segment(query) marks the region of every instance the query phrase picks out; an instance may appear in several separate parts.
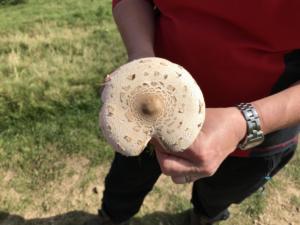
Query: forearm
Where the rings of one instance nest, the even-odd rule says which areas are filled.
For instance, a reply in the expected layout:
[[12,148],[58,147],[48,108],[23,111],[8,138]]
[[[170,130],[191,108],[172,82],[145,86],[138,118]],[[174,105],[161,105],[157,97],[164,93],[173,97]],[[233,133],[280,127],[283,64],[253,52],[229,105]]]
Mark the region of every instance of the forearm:
[[276,94],[253,102],[253,103],[257,110],[261,119],[263,133],[267,134],[280,129],[294,125],[300,124],[300,83],[297,84],[287,89]]
[[119,30],[128,53],[128,56],[130,60],[137,58],[144,57],[154,56],[154,52],[153,48],[154,42],[154,12],[153,7],[149,1],[143,0],[123,0],[118,4],[114,7],[113,12],[114,18]]

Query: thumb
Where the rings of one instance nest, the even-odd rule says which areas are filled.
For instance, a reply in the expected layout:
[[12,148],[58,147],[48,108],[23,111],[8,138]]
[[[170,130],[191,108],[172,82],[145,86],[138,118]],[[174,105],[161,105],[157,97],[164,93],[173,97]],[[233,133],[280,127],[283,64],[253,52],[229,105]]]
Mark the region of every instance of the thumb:
[[194,164],[193,164],[186,160],[170,154],[167,152],[163,150],[155,149],[157,159],[161,169],[162,173],[168,176],[181,176],[184,174],[194,173],[198,170],[197,169]]
[[164,147],[156,138],[152,138],[150,141],[150,145],[151,143],[154,147],[156,151],[162,152],[166,153],[170,151],[166,150],[168,149]]

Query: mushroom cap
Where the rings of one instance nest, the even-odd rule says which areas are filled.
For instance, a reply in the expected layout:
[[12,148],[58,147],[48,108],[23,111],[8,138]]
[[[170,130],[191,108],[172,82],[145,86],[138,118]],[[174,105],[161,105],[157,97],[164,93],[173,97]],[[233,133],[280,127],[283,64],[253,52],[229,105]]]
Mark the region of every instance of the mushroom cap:
[[186,69],[165,59],[153,57],[134,60],[122,66],[110,74],[110,80],[106,83],[101,96],[103,103],[99,116],[102,132],[108,143],[112,145],[115,150],[126,156],[135,156],[140,154],[147,145],[151,138],[155,138],[166,150],[178,152],[185,150],[194,142],[202,126],[205,116],[205,105],[202,93],[196,82]]

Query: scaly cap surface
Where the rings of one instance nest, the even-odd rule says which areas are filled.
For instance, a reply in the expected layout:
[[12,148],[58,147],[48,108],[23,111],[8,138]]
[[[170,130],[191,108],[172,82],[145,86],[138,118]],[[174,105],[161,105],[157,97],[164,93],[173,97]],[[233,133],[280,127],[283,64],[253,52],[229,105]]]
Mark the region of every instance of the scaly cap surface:
[[103,104],[100,114],[100,126],[105,137],[115,150],[124,155],[131,156],[139,155],[153,137],[159,141],[167,150],[177,152],[182,151],[189,147],[195,140],[203,124],[205,115],[205,105],[202,93],[198,85],[189,73],[182,67],[167,60],[160,58],[153,57],[135,60],[122,66],[110,75],[110,79],[105,86],[101,96]]

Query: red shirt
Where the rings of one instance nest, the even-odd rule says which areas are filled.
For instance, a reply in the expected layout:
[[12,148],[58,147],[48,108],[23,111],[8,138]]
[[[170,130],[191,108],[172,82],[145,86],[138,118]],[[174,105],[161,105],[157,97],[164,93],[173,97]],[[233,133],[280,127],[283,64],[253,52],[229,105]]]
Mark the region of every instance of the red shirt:
[[300,0],[253,0],[249,1],[231,0],[210,0],[206,1],[192,0],[156,0],[155,3],[161,12],[156,31],[156,48],[157,56],[164,57],[183,66],[194,76],[203,92],[208,107],[232,106],[241,102],[249,102],[269,95],[273,86],[283,72],[284,68],[284,57],[286,53],[296,49],[300,49]]
[[207,107],[223,107],[232,106],[242,102],[248,102],[265,97],[271,94],[271,90],[285,71],[285,55],[300,48],[300,0],[253,0],[249,1],[229,0],[154,0],[154,3],[160,12],[156,22],[155,45],[156,55],[170,60],[183,66],[192,74],[203,92]]

